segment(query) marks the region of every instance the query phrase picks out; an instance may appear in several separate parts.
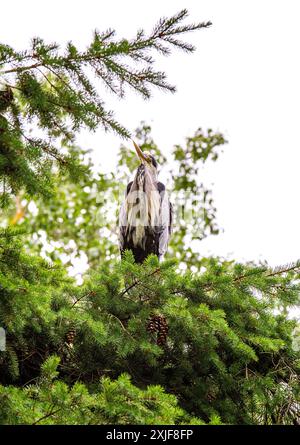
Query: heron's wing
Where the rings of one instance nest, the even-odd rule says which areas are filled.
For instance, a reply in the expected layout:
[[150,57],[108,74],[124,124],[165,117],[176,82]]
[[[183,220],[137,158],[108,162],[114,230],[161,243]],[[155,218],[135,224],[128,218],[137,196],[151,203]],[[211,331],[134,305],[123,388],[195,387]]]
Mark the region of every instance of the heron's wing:
[[164,186],[162,183],[158,183],[158,189],[160,193],[161,200],[160,219],[161,232],[159,238],[159,257],[163,257],[167,250],[169,241],[170,235],[172,231],[173,213],[172,206],[169,200],[169,198]]
[[133,181],[130,181],[127,186],[126,191],[126,198],[130,190],[133,183]]
[[[125,200],[124,200],[120,208],[119,217],[119,245],[121,252],[124,248],[125,240],[125,234],[127,223],[127,218],[126,211]],[[131,186],[133,182],[131,180],[127,186],[125,194],[125,198],[126,198],[130,190]]]

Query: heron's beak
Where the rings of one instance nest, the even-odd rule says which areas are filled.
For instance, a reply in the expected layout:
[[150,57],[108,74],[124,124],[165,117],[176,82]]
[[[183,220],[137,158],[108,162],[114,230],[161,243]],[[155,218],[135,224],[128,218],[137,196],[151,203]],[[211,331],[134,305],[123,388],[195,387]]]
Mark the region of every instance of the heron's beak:
[[132,141],[133,143],[138,156],[140,158],[141,162],[146,162],[147,160],[139,146],[133,141]]

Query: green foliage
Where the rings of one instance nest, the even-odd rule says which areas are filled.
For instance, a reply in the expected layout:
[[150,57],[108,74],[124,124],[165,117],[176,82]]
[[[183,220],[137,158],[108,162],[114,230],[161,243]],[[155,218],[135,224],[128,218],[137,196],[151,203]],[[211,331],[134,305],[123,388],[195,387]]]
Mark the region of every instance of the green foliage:
[[56,356],[50,356],[42,366],[41,376],[34,385],[28,385],[23,389],[10,386],[6,387],[0,385],[0,399],[1,403],[0,424],[85,424],[173,424],[183,421],[188,424],[189,419],[200,424],[200,419],[190,418],[183,410],[178,407],[176,397],[165,393],[161,386],[148,386],[146,390],[140,389],[132,384],[127,374],[120,375],[118,379],[114,381],[107,377],[101,379],[98,384],[94,386],[93,392],[89,392],[84,384],[78,382],[70,387],[60,380],[54,380],[58,374],[57,367],[60,359]]
[[[2,384],[22,385],[24,389],[8,386],[1,388],[3,400],[11,400],[3,412],[3,423],[16,422],[15,412],[23,412],[18,421],[22,423],[131,423],[156,423],[215,422],[244,424],[259,423],[294,423],[299,421],[297,400],[299,396],[299,351],[295,350],[293,334],[297,322],[288,319],[283,310],[299,302],[299,264],[275,272],[264,267],[246,266],[207,258],[202,273],[179,273],[173,260],[158,263],[156,256],[150,256],[143,265],[135,265],[131,252],[113,267],[106,265],[92,273],[82,286],[77,286],[66,279],[61,271],[38,267],[28,271],[26,264],[27,258],[18,247],[20,265],[11,273],[16,277],[14,289],[9,280],[3,284],[1,296],[6,305],[1,305],[1,321],[7,332],[7,350],[0,355],[0,372]],[[153,315],[165,316],[168,327],[166,342],[159,345],[157,332],[148,332],[149,321]],[[71,345],[67,340],[67,333],[72,328],[76,333]],[[60,380],[50,386],[48,382],[59,375]],[[6,240],[14,251],[12,236]],[[28,406],[37,406],[29,411],[35,414],[28,414]],[[131,374],[132,384],[124,373]],[[31,400],[31,392],[39,394]],[[15,316],[8,316],[15,309]],[[29,385],[35,380],[34,389]],[[22,288],[29,289],[24,295]],[[6,293],[11,297],[5,301]]]
[[[85,163],[88,174],[77,178],[76,182],[68,180],[67,174],[54,174],[55,184],[52,198],[48,200],[42,199],[35,199],[27,195],[23,195],[24,214],[19,224],[29,235],[27,242],[29,250],[42,254],[51,261],[58,261],[63,260],[65,267],[72,267],[74,261],[84,255],[86,256],[90,267],[96,267],[100,263],[114,260],[118,257],[116,217],[112,218],[112,205],[115,212],[118,201],[118,182],[114,174],[106,175],[99,173],[93,173],[91,161],[88,157],[89,153],[72,146],[71,154]],[[11,205],[7,212],[8,221],[15,216],[16,211],[15,206]],[[30,208],[34,204],[33,212]]]

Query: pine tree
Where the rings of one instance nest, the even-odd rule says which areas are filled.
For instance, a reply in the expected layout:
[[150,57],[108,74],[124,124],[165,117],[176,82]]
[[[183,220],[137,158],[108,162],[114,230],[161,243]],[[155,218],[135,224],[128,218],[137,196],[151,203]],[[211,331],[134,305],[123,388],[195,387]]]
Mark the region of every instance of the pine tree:
[[[33,423],[42,418],[48,423],[80,422],[79,417],[67,417],[59,399],[69,400],[77,389],[76,382],[81,381],[81,390],[90,395],[92,405],[102,381],[117,381],[124,372],[130,375],[136,388],[152,390],[152,385],[157,385],[180,400],[180,415],[169,422],[209,422],[246,424],[267,423],[299,423],[299,354],[293,345],[293,332],[297,322],[288,319],[285,310],[299,301],[299,263],[278,270],[223,262],[213,259],[207,259],[203,274],[179,273],[173,260],[159,264],[156,257],[149,257],[144,266],[134,264],[132,255],[128,254],[125,260],[112,270],[108,266],[95,273],[81,286],[70,285],[67,279],[52,270],[44,275],[34,270],[31,257],[29,272],[24,266],[18,271],[21,281],[6,285],[6,292],[11,291],[10,297],[1,306],[1,319],[8,331],[7,351],[1,355],[1,383],[17,385],[1,387],[0,394],[5,407],[4,423],[15,423],[18,412],[18,422]],[[39,384],[40,368],[54,354],[59,357],[58,373],[60,378],[54,386]],[[130,404],[122,407],[124,417],[138,423],[153,421],[134,417]],[[164,341],[159,343],[157,333],[161,328],[161,322],[169,328],[164,330]],[[75,332],[71,346],[66,340],[71,328]],[[29,402],[38,408],[30,414],[25,407]],[[155,331],[149,328],[149,319],[158,321]],[[142,404],[144,395],[137,389],[132,389]],[[13,402],[5,405],[10,392],[14,395]],[[53,397],[57,401],[43,405],[42,401]],[[99,414],[92,422],[107,422]],[[119,403],[112,400],[107,412],[114,412],[112,406]],[[82,400],[76,410],[84,409],[86,402]],[[116,416],[113,421],[122,422],[123,417]],[[17,316],[12,316],[12,311],[17,309]],[[20,418],[20,410],[24,410],[24,415]]]
[[[192,46],[177,40],[177,34],[209,26],[205,24],[187,26],[179,24],[187,12],[183,11],[170,19],[162,19],[147,38],[141,30],[132,41],[114,41],[112,30],[102,34],[97,32],[91,45],[85,52],[80,52],[70,43],[62,56],[56,44],[48,45],[35,38],[29,51],[17,52],[6,45],[0,46],[1,82],[5,84],[0,96],[0,172],[2,184],[2,203],[9,215],[1,217],[0,246],[0,325],[6,331],[6,348],[0,351],[0,424],[110,424],[114,423],[161,424],[300,424],[300,365],[298,324],[288,316],[289,308],[299,304],[300,262],[271,270],[267,264],[241,264],[214,258],[201,258],[183,241],[187,234],[195,235],[191,226],[180,228],[174,239],[169,259],[161,263],[152,255],[141,265],[135,264],[129,251],[121,262],[112,257],[107,243],[93,245],[88,238],[93,237],[95,228],[87,228],[77,236],[85,238],[78,250],[96,249],[101,260],[90,269],[79,286],[67,273],[62,261],[53,255],[46,261],[32,239],[28,242],[29,221],[22,223],[28,202],[34,199],[42,214],[31,223],[35,230],[44,230],[51,239],[55,238],[55,220],[49,222],[46,207],[50,205],[49,196],[55,198],[54,213],[58,215],[71,195],[77,203],[70,223],[58,230],[58,237],[67,243],[73,238],[72,225],[80,215],[80,206],[92,209],[95,204],[87,191],[79,191],[80,187],[92,190],[95,181],[91,173],[91,165],[82,165],[82,152],[74,142],[74,134],[83,124],[92,130],[100,124],[126,137],[129,133],[107,113],[85,69],[89,68],[108,85],[113,92],[123,97],[126,83],[147,98],[149,84],[172,91],[163,74],[152,70],[151,49],[167,54],[166,43],[191,52]],[[173,153],[177,163],[175,191],[185,190],[190,201],[195,193],[201,197],[196,209],[206,214],[201,229],[202,236],[216,232],[214,206],[206,186],[197,180],[199,166],[209,159],[215,160],[225,140],[221,134],[199,129],[184,147],[177,145]],[[145,127],[139,130],[145,144],[162,156]],[[102,175],[98,191],[115,193],[109,178]],[[147,67],[137,70],[125,65],[125,60],[144,63]],[[16,213],[9,201],[15,194],[19,203]],[[57,176],[64,179],[64,188],[58,193]],[[34,126],[32,134],[27,130],[30,120]],[[120,160],[124,165],[124,151],[121,147]],[[71,178],[81,185],[77,189]],[[184,272],[180,267],[183,263],[187,266]],[[193,159],[193,168],[186,159]],[[39,138],[30,135],[43,133]]]

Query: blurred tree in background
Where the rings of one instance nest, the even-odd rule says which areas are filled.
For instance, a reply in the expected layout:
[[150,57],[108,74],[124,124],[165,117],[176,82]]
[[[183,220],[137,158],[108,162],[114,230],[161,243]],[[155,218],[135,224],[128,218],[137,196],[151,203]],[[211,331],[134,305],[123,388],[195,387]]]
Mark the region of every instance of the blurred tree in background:
[[[91,161],[88,157],[89,153],[75,146],[69,149],[73,158],[84,163],[90,173],[81,177],[74,183],[67,174],[63,175],[53,171],[52,176],[54,191],[50,199],[19,196],[17,201],[18,207],[12,204],[5,221],[16,224],[29,234],[27,246],[52,261],[68,258],[67,266],[72,266],[72,260],[86,255],[89,267],[94,268],[105,263],[119,260],[117,229],[118,211],[125,192],[125,187],[139,163],[134,152],[127,144],[120,147],[119,158],[115,171],[108,174],[95,172]],[[200,268],[201,258],[197,250],[192,248],[192,241],[202,239],[209,234],[217,234],[216,215],[211,192],[201,180],[201,167],[210,160],[217,161],[219,150],[226,142],[222,134],[209,130],[205,133],[199,128],[193,137],[187,139],[185,147],[175,146],[168,164],[170,168],[168,172],[169,182],[173,186],[170,190],[174,211],[174,231],[169,248],[169,256],[175,256],[183,264]],[[142,149],[153,152],[160,165],[166,165],[166,159],[151,137],[151,128],[144,123],[135,132],[135,137]]]
[[[141,265],[135,264],[130,251],[120,263],[117,244],[117,208],[129,176],[137,166],[135,156],[126,143],[121,146],[116,171],[106,174],[97,171],[89,158],[89,152],[76,146],[75,134],[83,125],[93,131],[99,124],[125,137],[129,136],[128,131],[107,112],[90,75],[102,80],[113,93],[123,98],[127,85],[148,98],[151,86],[173,91],[164,74],[153,70],[152,50],[167,54],[171,45],[192,52],[193,46],[176,39],[179,34],[205,27],[210,24],[182,25],[186,10],[173,17],[161,20],[148,37],[140,30],[135,39],[115,41],[113,30],[102,34],[96,32],[89,48],[82,53],[70,42],[62,55],[57,44],[46,45],[41,39],[34,39],[30,51],[17,52],[7,45],[0,45],[0,182],[1,209],[0,252],[0,325],[6,331],[6,348],[0,351],[0,424],[111,424],[115,423],[162,424],[299,424],[300,367],[299,340],[296,322],[288,317],[289,308],[299,304],[300,262],[272,270],[267,265],[247,264],[200,256],[193,242],[218,232],[215,207],[209,186],[203,182],[201,173],[208,162],[215,162],[226,142],[222,134],[200,128],[182,145],[175,145],[169,161],[170,169],[167,173],[176,216],[174,232],[167,260],[159,264],[156,256],[151,256]],[[134,135],[141,147],[154,153],[161,165],[166,159],[152,138],[150,126],[142,123]],[[77,259],[86,263],[87,269],[80,286],[69,274]]]

